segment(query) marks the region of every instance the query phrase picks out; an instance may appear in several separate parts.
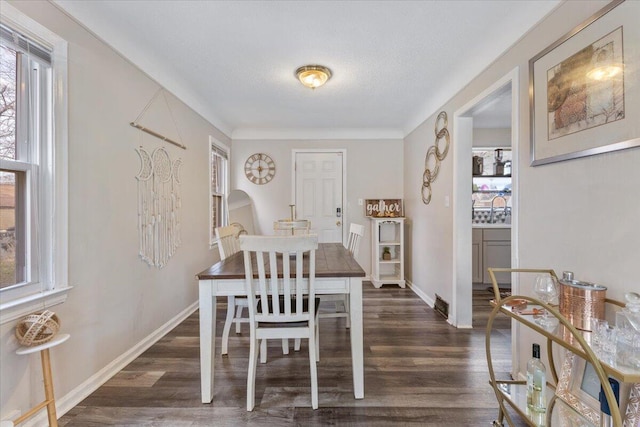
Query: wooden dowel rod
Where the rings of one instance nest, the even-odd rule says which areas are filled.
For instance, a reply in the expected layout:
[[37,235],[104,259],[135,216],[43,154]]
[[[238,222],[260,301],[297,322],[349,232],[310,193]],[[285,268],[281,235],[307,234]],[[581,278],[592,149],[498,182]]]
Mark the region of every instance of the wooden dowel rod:
[[186,146],[180,143],[174,141],[158,133],[144,127],[137,123],[131,121],[130,125],[135,128],[140,130],[153,136],[186,150]]

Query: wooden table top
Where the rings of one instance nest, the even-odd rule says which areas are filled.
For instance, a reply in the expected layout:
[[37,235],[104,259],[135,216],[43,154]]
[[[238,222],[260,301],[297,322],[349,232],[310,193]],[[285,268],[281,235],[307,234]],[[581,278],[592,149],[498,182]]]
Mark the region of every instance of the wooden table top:
[[[365,277],[366,273],[349,252],[341,243],[319,243],[316,253],[316,277]],[[239,252],[215,264],[209,268],[197,274],[198,280],[221,279],[242,279],[245,277],[243,253]]]

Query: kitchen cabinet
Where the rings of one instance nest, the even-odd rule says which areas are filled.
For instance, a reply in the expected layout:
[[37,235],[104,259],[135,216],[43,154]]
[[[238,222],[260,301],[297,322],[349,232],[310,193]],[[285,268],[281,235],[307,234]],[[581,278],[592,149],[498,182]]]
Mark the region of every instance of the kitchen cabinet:
[[472,283],[483,283],[483,260],[482,256],[483,252],[483,230],[480,228],[472,228]]
[[[511,228],[472,228],[472,283],[492,284],[487,268],[511,268]],[[498,282],[502,285],[511,286],[511,277],[509,273],[500,272],[498,275]]]
[[[371,218],[372,235],[372,273],[371,281],[376,288],[380,288],[384,284],[396,284],[403,288],[405,287],[404,268],[404,218]],[[388,250],[389,256],[384,256],[385,249]]]
[[[488,284],[492,283],[487,268],[511,268],[511,228],[486,228],[481,231],[483,231],[483,246],[482,250],[483,270],[483,283]],[[497,278],[500,285],[511,285],[511,276],[507,273],[500,273]]]

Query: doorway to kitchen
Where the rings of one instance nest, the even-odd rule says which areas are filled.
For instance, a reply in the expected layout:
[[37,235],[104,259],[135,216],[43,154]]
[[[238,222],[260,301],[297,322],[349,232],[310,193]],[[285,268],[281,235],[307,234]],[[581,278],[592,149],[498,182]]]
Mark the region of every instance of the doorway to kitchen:
[[[456,149],[454,153],[454,272],[454,289],[451,308],[453,324],[458,327],[472,327],[474,281],[477,288],[486,290],[491,284],[486,269],[490,267],[517,267],[517,259],[518,195],[517,191],[519,118],[518,114],[519,96],[517,67],[488,88],[475,98],[454,113],[454,134],[456,138]],[[499,277],[505,292],[513,292],[517,284],[511,283],[511,276]],[[487,303],[492,295],[487,291]]]

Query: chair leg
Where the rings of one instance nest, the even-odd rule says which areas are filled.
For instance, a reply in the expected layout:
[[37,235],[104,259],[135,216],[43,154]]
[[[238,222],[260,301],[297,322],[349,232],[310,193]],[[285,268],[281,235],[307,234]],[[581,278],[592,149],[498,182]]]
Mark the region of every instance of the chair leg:
[[[241,319],[242,317],[243,306],[239,305],[238,305],[236,309],[236,313],[235,318],[237,319]],[[235,328],[236,330],[236,334],[240,334],[241,332],[241,322],[237,321],[236,322]]]
[[[250,341],[250,351],[248,368],[247,385],[247,411],[252,411],[255,405],[255,383],[259,344],[257,339],[255,339],[252,337]],[[266,343],[266,340],[262,340],[262,343]]]
[[316,337],[310,337],[309,342],[309,359],[310,367],[311,389],[311,393],[312,407],[314,410],[318,408],[318,390],[317,377],[316,354]]
[[316,362],[318,362],[320,361],[319,354],[319,322],[316,322],[315,325],[315,348],[316,358]]
[[347,315],[346,318],[346,328],[349,329],[351,325],[350,312],[350,298],[349,294],[345,294],[344,297],[344,303],[345,307],[344,310]]
[[301,347],[301,340],[300,338],[296,338],[294,342],[294,349],[295,351],[299,351]]
[[289,353],[289,348],[288,339],[282,339],[282,350],[284,355],[288,355]]
[[260,343],[260,362],[264,364],[265,363],[267,362],[267,341],[266,339],[262,339]]
[[221,350],[221,354],[224,355],[228,354],[228,343],[229,335],[234,316],[235,302],[235,296],[228,296],[227,307],[227,313],[225,323],[223,329]]

